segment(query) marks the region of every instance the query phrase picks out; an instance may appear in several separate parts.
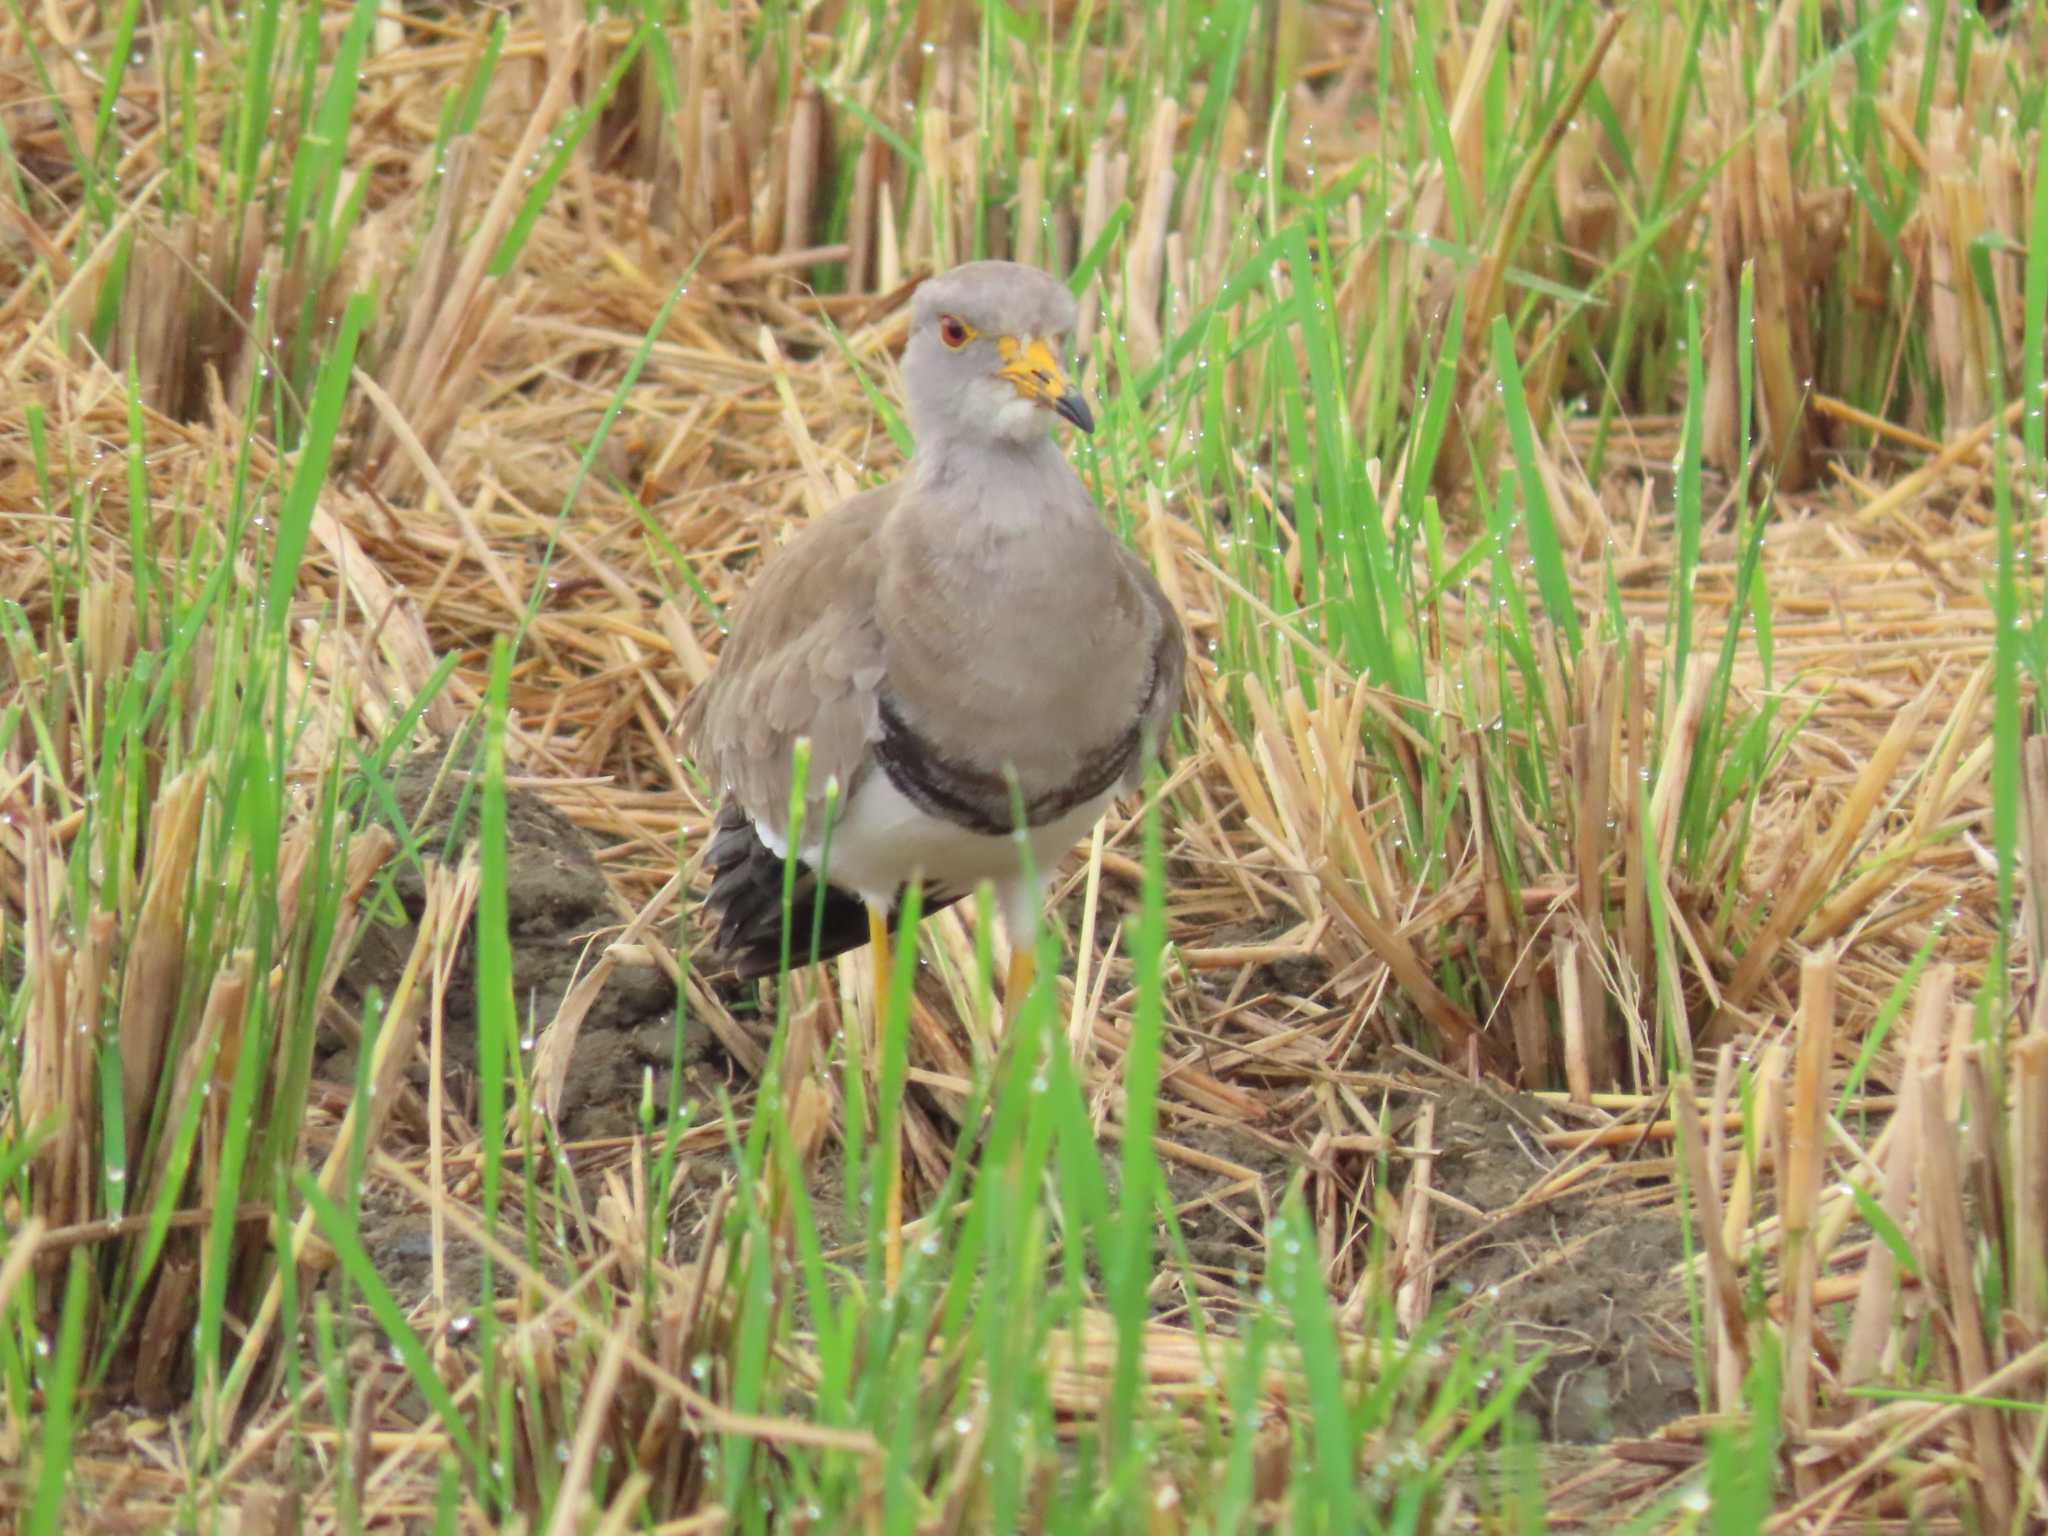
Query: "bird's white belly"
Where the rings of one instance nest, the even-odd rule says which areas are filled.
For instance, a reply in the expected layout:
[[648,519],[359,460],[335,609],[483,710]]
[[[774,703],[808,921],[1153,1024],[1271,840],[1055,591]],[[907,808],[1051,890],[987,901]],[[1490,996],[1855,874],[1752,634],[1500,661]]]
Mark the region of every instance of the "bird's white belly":
[[927,895],[939,891],[965,893],[985,878],[1002,887],[1016,884],[1025,869],[1024,853],[1028,845],[1033,896],[1066,852],[1091,827],[1113,796],[1110,792],[1078,806],[1054,822],[1029,830],[1024,838],[976,833],[927,813],[905,796],[883,771],[868,773],[831,830],[829,851],[807,837],[801,857],[815,869],[824,865],[826,879],[880,908],[892,908],[899,888],[918,877]]

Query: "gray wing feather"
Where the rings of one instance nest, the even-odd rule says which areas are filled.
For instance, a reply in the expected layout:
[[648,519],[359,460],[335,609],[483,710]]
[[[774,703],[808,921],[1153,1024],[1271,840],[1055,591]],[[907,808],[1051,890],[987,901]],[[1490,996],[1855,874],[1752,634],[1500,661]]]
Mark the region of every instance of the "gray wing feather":
[[875,531],[896,496],[894,486],[859,495],[823,517],[766,563],[748,595],[710,677],[693,692],[678,723],[681,742],[718,791],[778,841],[786,835],[792,779],[792,754],[799,737],[811,740],[811,759],[806,781],[806,822],[816,826],[828,783],[837,779],[842,805],[874,763],[872,749],[879,732],[878,696],[886,680],[883,636],[875,614],[879,570]]
[[1121,786],[1126,794],[1140,790],[1150,760],[1163,748],[1174,717],[1180,712],[1184,699],[1186,647],[1185,630],[1169,599],[1149,569],[1133,552],[1121,551],[1157,622],[1152,641],[1152,667],[1147,685],[1140,699],[1140,747]]

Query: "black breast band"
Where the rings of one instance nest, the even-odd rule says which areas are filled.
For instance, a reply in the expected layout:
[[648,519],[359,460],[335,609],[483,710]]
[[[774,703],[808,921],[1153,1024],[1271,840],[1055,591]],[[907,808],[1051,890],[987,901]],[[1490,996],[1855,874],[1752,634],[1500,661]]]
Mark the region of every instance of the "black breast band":
[[[882,735],[875,753],[893,785],[923,812],[979,834],[995,836],[1011,834],[1015,824],[1011,787],[1005,776],[945,756],[929,740],[910,727],[885,693],[879,700]],[[1136,724],[1107,747],[1081,757],[1071,781],[1024,799],[1025,825],[1031,829],[1047,825],[1106,792],[1128,769],[1140,745],[1140,726]]]

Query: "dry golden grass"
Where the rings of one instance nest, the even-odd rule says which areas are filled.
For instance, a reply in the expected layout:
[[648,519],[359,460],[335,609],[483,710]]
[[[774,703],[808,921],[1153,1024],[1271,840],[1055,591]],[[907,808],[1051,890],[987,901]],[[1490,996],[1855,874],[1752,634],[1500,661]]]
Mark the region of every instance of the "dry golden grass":
[[[1491,840],[1468,832],[1487,791],[1477,735],[1447,866],[1419,885],[1366,726],[1400,736],[1404,715],[1294,618],[1269,616],[1324,663],[1314,698],[1227,672],[1214,659],[1226,616],[1261,600],[1213,559],[1213,511],[1170,504],[1136,463],[1104,459],[1105,486],[1184,615],[1194,642],[1188,730],[1160,793],[1170,873],[1160,1152],[1205,1181],[1188,1207],[1237,1206],[1254,1255],[1278,1169],[1298,1166],[1341,1321],[1381,1292],[1414,1324],[1488,1233],[1565,1209],[1546,1264],[1592,1228],[1669,1209],[1683,1164],[1699,1229],[1711,1414],[1739,1410],[1743,1373],[1775,1329],[1784,1347],[1788,1492],[1774,1529],[1954,1528],[1963,1485],[2004,1530],[2044,1517],[2037,1420],[1930,1401],[1845,1394],[1891,1378],[1921,1328],[1937,1358],[1928,1379],[2006,1399],[2038,1399],[2048,1372],[2039,1303],[2017,1295],[2002,1326],[1977,1317],[1966,1204],[2011,1196],[2013,1259],[2037,1279],[2048,1210],[2048,1057],[2041,1018],[1992,1022],[2024,1036],[2008,1088],[1989,1069],[1966,1000],[1997,953],[1991,721],[1994,449],[2017,455],[2018,405],[1995,418],[1984,371],[1997,346],[1969,292],[1970,243],[1990,231],[2022,243],[2036,195],[2032,139],[1974,140],[2004,68],[2026,71],[2035,33],[1983,41],[1959,96],[1946,82],[1924,139],[1909,50],[1881,91],[1885,152],[1923,176],[1904,272],[1840,185],[1801,185],[1788,147],[1811,100],[1754,113],[1718,51],[1703,65],[1709,111],[1681,126],[1675,182],[1698,190],[1662,238],[1673,260],[1704,232],[1705,441],[1712,478],[1696,584],[1698,646],[1659,736],[1640,703],[1664,673],[1678,445],[1667,398],[1599,424],[1561,398],[1590,384],[1556,338],[1568,309],[1507,283],[1545,251],[1544,271],[1593,279],[1628,242],[1606,161],[1613,152],[1577,109],[1596,80],[1652,180],[1682,29],[1618,10],[1575,45],[1545,129],[1476,242],[1458,264],[1420,237],[1448,238],[1451,200],[1439,166],[1379,216],[1355,196],[1334,209],[1339,330],[1364,335],[1388,312],[1424,315],[1354,407],[1417,375],[1460,294],[1459,423],[1474,454],[1510,463],[1486,357],[1491,322],[1513,306],[1553,512],[1581,614],[1597,614],[1610,570],[1626,638],[1591,643],[1575,668],[1545,654],[1543,702],[1569,757],[1551,765],[1562,838],[1497,807],[1525,860],[1511,896]],[[212,162],[178,215],[143,194],[166,174],[175,121],[144,77],[122,98],[120,230],[134,239],[121,310],[107,348],[80,341],[117,241],[80,250],[59,123],[90,139],[93,23],[65,4],[0,17],[0,58],[28,29],[54,65],[50,95],[0,64],[11,161],[49,194],[0,221],[0,601],[83,638],[70,655],[0,653],[0,683],[57,724],[53,747],[0,738],[0,953],[19,952],[30,1023],[20,1096],[73,1113],[36,1183],[0,1291],[54,1315],[61,1254],[105,1235],[92,1219],[90,1038],[66,1025],[106,1014],[146,1106],[183,962],[173,883],[150,881],[133,928],[92,927],[65,905],[62,868],[91,767],[80,723],[140,646],[130,523],[169,556],[218,538],[226,487],[288,479],[267,413],[252,436],[229,401],[374,283],[379,295],[293,597],[292,699],[313,725],[297,740],[287,809],[302,816],[344,744],[382,742],[444,656],[455,659],[411,744],[446,738],[481,710],[492,643],[539,597],[511,681],[508,757],[518,785],[573,821],[597,850],[617,919],[594,977],[541,1030],[537,1069],[559,1090],[583,1010],[617,965],[654,964],[729,1059],[741,1117],[768,1038],[759,1015],[716,979],[676,964],[711,806],[670,727],[715,659],[716,616],[679,581],[667,544],[724,606],[764,553],[899,456],[855,374],[891,379],[908,284],[977,248],[1064,267],[1133,209],[1116,249],[1085,297],[1084,346],[1122,327],[1127,373],[1094,381],[1112,393],[1159,356],[1243,260],[1256,231],[1219,216],[1281,77],[1294,105],[1280,170],[1296,187],[1379,152],[1378,29],[1361,9],[1284,5],[1225,113],[1209,187],[1176,185],[1173,153],[1201,99],[1156,102],[1045,186],[1040,165],[978,225],[978,32],[966,13],[921,20],[884,65],[832,87],[917,140],[927,175],[869,136],[829,243],[824,152],[859,130],[832,95],[809,83],[780,111],[772,58],[736,48],[747,11],[677,31],[672,58],[688,105],[667,119],[637,72],[601,116],[510,270],[488,271],[537,154],[631,31],[561,7],[514,12],[476,133],[432,160],[442,100],[467,77],[482,35],[467,23],[388,13],[379,19],[350,135],[366,214],[316,290],[309,253],[273,245]],[[583,1358],[587,1328],[559,1274],[503,1309],[541,1371],[585,1371],[650,1485],[675,1490],[665,1530],[718,1529],[687,1518],[691,1433],[738,1421],[685,1378],[718,1335],[720,1194],[707,1195],[665,1252],[646,1253],[647,1150],[634,1137],[568,1143],[594,1207],[570,1222],[566,1272],[656,1273],[656,1341]],[[320,1089],[308,1114],[308,1153],[338,1176],[352,1137],[388,1200],[432,1217],[435,1281],[416,1315],[454,1389],[475,1388],[452,1338],[443,1248],[474,1237],[476,1134],[438,1058],[428,1101],[400,1076],[413,1049],[440,1052],[439,977],[455,960],[470,891],[431,885],[415,993],[397,998],[371,1102]],[[1776,482],[1765,541],[1773,661],[1745,633],[1728,707],[1795,725],[1699,881],[1669,884],[1670,967],[1658,975],[1644,885],[1672,867],[1677,804],[1649,800],[1654,864],[1644,858],[1635,786],[1674,785],[1706,706],[1742,552],[1728,511],[1740,483]],[[1105,1138],[1118,1133],[1135,983],[1117,935],[1136,903],[1138,826],[1115,812],[1059,887],[1074,940],[1057,1006]],[[911,1207],[943,1181],[975,1065],[992,1047],[974,975],[972,917],[929,922],[905,1105]],[[149,1527],[191,1486],[163,1413],[104,1410],[75,1464],[106,1529]],[[869,1015],[864,962],[799,983],[782,1083],[810,1159],[829,1162],[843,1108],[830,1046]],[[1525,1098],[1528,1162],[1484,1210],[1441,1172],[1435,1101],[1482,1071],[1544,1091]],[[288,1506],[324,1522],[338,1497],[324,1477],[282,1502],[265,1487],[295,1411],[268,1369],[238,1380],[243,1416],[211,1489],[240,1531],[293,1529]],[[426,1520],[441,1446],[396,1394],[358,1396],[355,1506],[385,1528]],[[1902,395],[1880,417],[1823,393],[1821,314],[1882,313],[1896,376],[1909,339],[1943,383],[1948,432]],[[1468,186],[1484,181],[1484,82],[1499,58],[1518,102],[1537,65],[1501,4],[1452,26],[1434,63]],[[1697,1463],[1705,1418],[1624,1436],[1582,1478],[1554,1478],[1559,1527],[1633,1507]],[[1432,708],[1490,715],[1498,676],[1466,645],[1493,594],[1481,577],[1427,640]],[[149,868],[193,866],[199,779],[146,784]],[[1193,1405],[1209,1347],[1159,1301],[1146,1359],[1159,1397]],[[165,1271],[136,1371],[167,1402],[196,1271]],[[1904,1025],[1874,1054],[1860,1096],[1838,1111],[1836,1086],[1919,947],[1940,929]],[[1736,294],[1755,261],[1757,447],[1748,466],[1736,389]],[[1062,1353],[1060,1414],[1082,1422],[1099,1411],[1106,1332]],[[1698,1070],[1667,1080],[1652,994],[1682,998]],[[679,275],[691,271],[587,475],[579,462]],[[1291,348],[1247,353],[1222,370],[1226,410],[1294,364]],[[1461,543],[1479,525],[1463,448],[1438,467],[1447,522]],[[52,611],[49,554],[83,518],[88,582]],[[1848,1187],[1863,1188],[1902,1226],[1917,1276],[1858,1220]],[[1766,81],[1797,59],[1798,6],[1759,29]],[[2020,256],[1993,255],[2010,357],[2021,341]],[[240,1019],[247,968],[225,967],[200,1038]],[[273,1324],[276,1282],[242,1293],[247,1361]],[[42,504],[27,412],[39,410],[55,480],[73,502]],[[1443,988],[1446,959],[1469,964],[1497,1000],[1480,1009]],[[790,34],[818,68],[843,68],[823,19]],[[127,369],[136,370],[143,487],[132,502]],[[1026,59],[1001,106],[1031,123],[1039,79]],[[2013,1144],[1987,1142],[1982,1105],[2011,1094]],[[1234,1282],[1212,1264],[1198,1283],[1227,1318]],[[683,1149],[713,1168],[723,1131],[693,1130]],[[390,847],[361,833],[359,894]],[[578,1424],[523,1425],[538,1455]],[[1756,1075],[1749,1116],[1732,1097],[1740,1058]],[[267,283],[277,339],[249,334]],[[811,1433],[794,1415],[760,1424],[769,1440]],[[815,295],[814,274],[845,262],[843,290]],[[1236,337],[1267,310],[1255,295],[1228,322]],[[1761,1285],[1769,1315],[1744,1321],[1743,1291]],[[6,1421],[0,1463],[19,1453],[24,1426]]]

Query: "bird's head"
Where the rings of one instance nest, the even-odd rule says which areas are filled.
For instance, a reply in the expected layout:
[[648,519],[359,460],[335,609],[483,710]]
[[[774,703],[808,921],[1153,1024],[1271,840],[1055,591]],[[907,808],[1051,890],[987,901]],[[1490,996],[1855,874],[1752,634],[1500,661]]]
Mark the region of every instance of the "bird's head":
[[1022,442],[1045,435],[1055,415],[1090,433],[1095,426],[1092,411],[1064,367],[1064,344],[1076,321],[1076,302],[1063,284],[1041,270],[1007,261],[980,261],[957,267],[924,283],[916,293],[904,371],[912,424],[920,439],[937,436],[953,441]]

